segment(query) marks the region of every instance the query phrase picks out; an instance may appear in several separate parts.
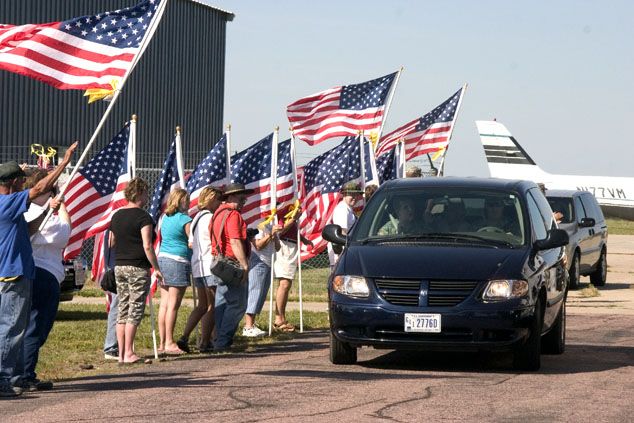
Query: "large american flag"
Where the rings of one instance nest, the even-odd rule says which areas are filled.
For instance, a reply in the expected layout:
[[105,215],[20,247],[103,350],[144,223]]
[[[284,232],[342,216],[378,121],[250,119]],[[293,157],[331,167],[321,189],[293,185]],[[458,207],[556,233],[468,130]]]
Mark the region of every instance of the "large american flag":
[[223,136],[210,151],[200,164],[196,167],[187,181],[186,188],[190,196],[189,216],[194,216],[198,211],[198,198],[202,190],[209,185],[213,185],[219,187],[226,184],[228,179],[227,164],[227,138],[225,133]]
[[405,152],[406,160],[410,160],[418,156],[442,150],[446,148],[449,142],[449,138],[455,119],[459,103],[464,91],[463,87],[447,100],[425,115],[410,122],[404,125],[392,132],[382,137],[376,152],[377,157],[387,152],[394,147],[402,139],[405,143]]
[[[259,220],[270,215],[271,205],[270,193],[272,181],[271,177],[273,134],[270,134],[252,146],[232,156],[231,161],[231,183],[243,183],[247,189],[255,189],[254,193],[248,196],[247,200],[241,211],[242,216],[247,225],[252,225]],[[276,183],[277,187],[276,194],[277,209],[281,210],[293,203],[295,196],[293,188],[293,179],[291,149],[291,139],[278,143],[277,174]]]
[[330,223],[335,208],[341,197],[340,190],[344,183],[361,178],[360,142],[357,136],[345,137],[341,144],[314,159],[304,167],[302,181],[303,185],[302,212],[300,219],[300,233],[313,242],[313,248],[309,249],[306,245],[301,245],[301,259],[306,260],[317,255],[326,248],[327,242],[322,238],[321,233],[326,224]]
[[97,88],[112,89],[110,81],[121,80],[131,67],[143,39],[153,19],[160,18],[163,9],[159,10],[160,0],[145,0],[133,7],[69,19],[65,21],[42,24],[8,25],[0,24],[0,68],[36,79],[49,84],[59,89],[82,89]]
[[129,124],[126,124],[110,143],[84,166],[72,179],[65,194],[66,206],[72,222],[72,229],[69,242],[64,252],[64,259],[71,259],[80,253],[83,240],[108,228],[112,214],[120,207],[127,204],[123,193],[131,176],[131,171],[128,156],[130,131]]
[[386,76],[362,83],[337,87],[320,92],[298,100],[287,106],[287,115],[294,135],[310,145],[315,145],[329,138],[356,135],[360,130],[369,133],[374,131],[378,132],[382,125],[386,101],[398,71]]

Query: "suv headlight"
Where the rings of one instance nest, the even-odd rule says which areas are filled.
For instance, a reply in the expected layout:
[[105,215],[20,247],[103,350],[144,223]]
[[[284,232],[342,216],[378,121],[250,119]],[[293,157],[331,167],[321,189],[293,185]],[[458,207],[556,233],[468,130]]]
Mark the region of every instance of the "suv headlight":
[[524,280],[491,280],[484,291],[483,298],[485,300],[503,300],[522,297],[528,294],[528,282]]
[[360,297],[364,298],[369,296],[369,289],[365,277],[344,275],[338,275],[333,278],[332,286],[334,291],[341,294],[353,297]]

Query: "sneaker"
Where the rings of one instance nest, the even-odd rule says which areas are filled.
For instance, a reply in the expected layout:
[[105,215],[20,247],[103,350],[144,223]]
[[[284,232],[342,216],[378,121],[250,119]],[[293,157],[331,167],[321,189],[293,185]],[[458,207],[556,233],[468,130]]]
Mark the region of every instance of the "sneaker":
[[0,398],[7,398],[20,396],[23,393],[23,389],[17,386],[6,385],[2,385],[1,387],[0,385]]
[[108,352],[104,352],[104,359],[107,360],[117,360],[118,362],[119,356],[118,351],[106,351]]
[[191,353],[188,342],[188,339],[181,337],[182,338],[178,339],[176,343],[179,349],[187,353]]
[[13,386],[19,388],[23,391],[33,392],[36,391],[45,391],[53,389],[53,382],[49,381],[44,381],[37,379],[33,379],[29,380],[21,379]]
[[243,328],[242,335],[244,337],[259,337],[263,336],[267,333],[256,326],[254,326],[249,328],[245,327]]

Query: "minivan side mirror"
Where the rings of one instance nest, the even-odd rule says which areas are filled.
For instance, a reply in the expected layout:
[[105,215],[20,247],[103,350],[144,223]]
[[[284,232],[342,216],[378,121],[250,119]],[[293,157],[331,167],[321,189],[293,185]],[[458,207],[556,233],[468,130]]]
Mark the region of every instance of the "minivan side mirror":
[[582,218],[579,224],[579,226],[583,228],[587,227],[591,227],[595,226],[595,222],[596,223],[594,218],[590,218],[586,217],[587,218]]
[[343,234],[342,229],[339,225],[333,224],[327,224],[322,231],[322,236],[324,239],[337,245],[345,245],[347,241],[347,237]]
[[567,245],[569,242],[569,238],[568,234],[565,230],[561,229],[551,229],[548,233],[547,238],[535,242],[535,248],[538,250],[544,250],[561,247]]

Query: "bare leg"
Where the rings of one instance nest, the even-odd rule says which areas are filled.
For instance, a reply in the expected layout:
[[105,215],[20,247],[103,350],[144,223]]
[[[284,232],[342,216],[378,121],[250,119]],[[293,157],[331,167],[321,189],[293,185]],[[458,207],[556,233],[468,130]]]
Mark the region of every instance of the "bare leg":
[[158,350],[165,350],[165,340],[166,332],[165,323],[168,301],[169,296],[169,292],[168,287],[160,286],[160,303],[158,317],[158,324],[160,341],[159,343]]
[[247,313],[246,315],[245,313],[245,323],[244,327],[246,328],[250,328],[254,326],[255,325],[255,321],[256,315]]
[[165,350],[174,350],[179,349],[173,338],[173,334],[179,308],[186,289],[186,287],[169,287],[169,291],[167,308],[165,316]]
[[276,324],[278,325],[286,322],[286,318],[285,313],[289,295],[290,289],[292,285],[292,280],[281,278],[279,281],[279,286],[276,295],[275,325]]
[[197,287],[196,289],[198,301],[197,307],[193,309],[188,318],[183,334],[182,339],[188,339],[194,329],[203,316],[208,310],[208,306],[206,288],[201,288]]
[[212,333],[215,328],[215,320],[214,316],[215,308],[215,298],[216,286],[211,288],[206,288],[205,293],[207,300],[207,308],[206,313],[202,316],[201,321],[201,340],[200,342],[202,347],[206,347],[210,344],[212,337]]
[[116,332],[119,354],[119,358],[118,360],[120,363],[124,361],[125,349],[125,323],[121,324],[117,324],[116,327]]
[[134,352],[133,348],[134,344],[134,340],[137,330],[137,326],[130,323],[125,323],[125,353],[123,361],[127,363],[132,362],[139,360],[139,358]]

